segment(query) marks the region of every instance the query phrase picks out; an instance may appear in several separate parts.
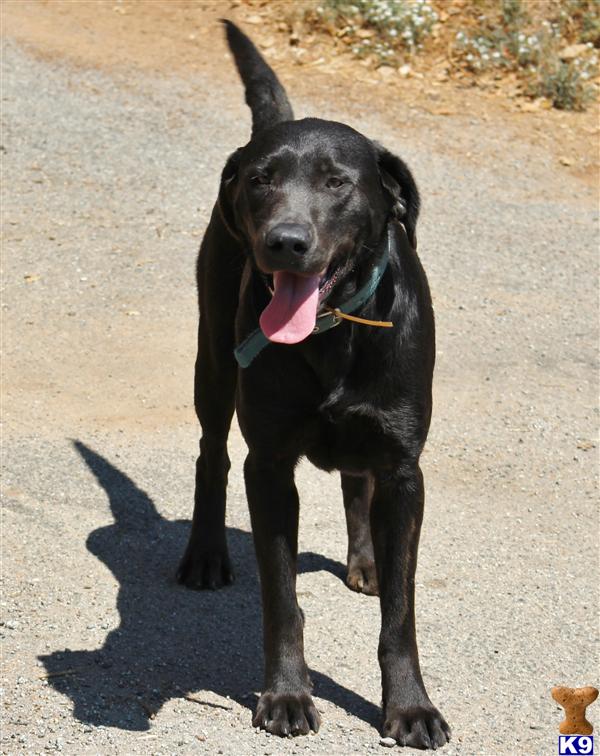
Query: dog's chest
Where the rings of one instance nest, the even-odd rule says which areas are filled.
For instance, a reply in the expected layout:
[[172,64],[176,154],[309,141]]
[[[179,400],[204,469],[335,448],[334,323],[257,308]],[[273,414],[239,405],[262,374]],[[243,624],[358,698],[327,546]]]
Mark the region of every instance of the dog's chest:
[[325,402],[317,412],[316,420],[309,436],[307,456],[314,465],[326,470],[338,469],[343,471],[357,473],[392,465],[402,451],[398,430],[387,412],[368,402],[347,403],[341,402]]

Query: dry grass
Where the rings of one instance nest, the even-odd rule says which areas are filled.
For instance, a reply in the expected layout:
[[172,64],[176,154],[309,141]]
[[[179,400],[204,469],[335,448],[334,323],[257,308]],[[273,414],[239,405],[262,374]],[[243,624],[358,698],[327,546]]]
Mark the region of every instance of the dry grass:
[[426,67],[433,59],[447,77],[467,80],[476,85],[486,88],[497,86],[497,82],[507,81],[514,95],[544,100],[546,104],[561,109],[582,110],[598,93],[598,48],[600,44],[600,5],[594,0],[493,0],[323,0],[303,4],[294,21],[302,23],[307,32],[327,35],[333,39],[336,47],[364,60],[366,64],[376,68],[386,66],[406,74],[414,67]]

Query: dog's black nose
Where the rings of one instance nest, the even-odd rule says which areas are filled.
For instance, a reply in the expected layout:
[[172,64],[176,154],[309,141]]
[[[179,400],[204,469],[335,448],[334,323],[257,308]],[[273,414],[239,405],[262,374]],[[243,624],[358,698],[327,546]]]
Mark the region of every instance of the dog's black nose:
[[308,250],[310,246],[311,240],[310,230],[300,224],[288,223],[281,223],[270,229],[266,236],[266,244],[269,250],[276,252],[300,255],[304,255]]

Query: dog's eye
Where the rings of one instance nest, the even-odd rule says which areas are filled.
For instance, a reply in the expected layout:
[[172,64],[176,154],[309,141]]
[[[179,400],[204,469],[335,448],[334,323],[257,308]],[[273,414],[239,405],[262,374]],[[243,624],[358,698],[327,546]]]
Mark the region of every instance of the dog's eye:
[[331,188],[333,189],[341,187],[345,182],[342,178],[333,176],[328,179],[326,183],[327,188]]
[[257,174],[251,178],[252,184],[267,185],[271,184],[271,179],[268,175],[264,174]]

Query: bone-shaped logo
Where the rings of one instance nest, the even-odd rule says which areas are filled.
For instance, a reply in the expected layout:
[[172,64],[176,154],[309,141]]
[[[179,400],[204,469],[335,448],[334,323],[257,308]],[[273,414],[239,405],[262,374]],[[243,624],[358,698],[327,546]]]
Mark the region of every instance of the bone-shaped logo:
[[565,719],[559,724],[559,733],[567,735],[591,735],[593,731],[593,725],[586,719],[585,715],[587,706],[594,702],[598,696],[599,692],[597,688],[590,686],[578,688],[571,688],[563,686],[556,686],[551,689],[552,697],[565,709]]

